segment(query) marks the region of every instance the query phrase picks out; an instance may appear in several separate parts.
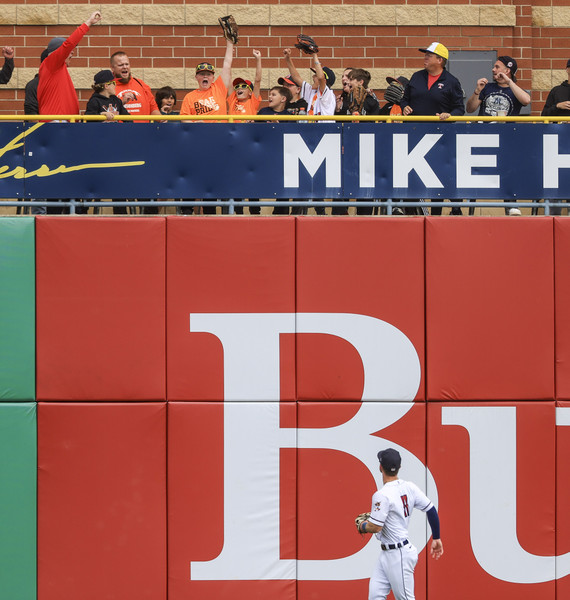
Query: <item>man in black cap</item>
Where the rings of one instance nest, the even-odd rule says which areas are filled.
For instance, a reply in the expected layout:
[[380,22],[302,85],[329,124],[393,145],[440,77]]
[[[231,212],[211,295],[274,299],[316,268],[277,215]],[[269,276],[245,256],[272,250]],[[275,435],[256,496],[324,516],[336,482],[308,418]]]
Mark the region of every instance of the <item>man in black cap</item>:
[[2,55],[4,58],[4,64],[0,72],[0,84],[6,84],[10,81],[14,67],[14,49],[9,46],[4,46],[2,49]]
[[[516,83],[516,72],[518,68],[516,60],[510,56],[504,55],[497,58],[492,70],[493,81],[489,82],[486,78],[477,79],[475,90],[466,103],[466,112],[471,113],[479,108],[478,116],[518,116],[522,107],[528,105],[531,100],[530,95]],[[522,216],[519,208],[514,207],[509,209],[505,208],[505,213],[511,216]]]
[[300,86],[297,85],[289,73],[287,76],[278,78],[278,84],[289,89],[292,95],[292,99],[287,106],[287,113],[293,115],[306,114],[308,106],[306,100],[302,98],[300,94],[301,90]]
[[518,116],[522,107],[528,105],[531,99],[529,94],[516,83],[516,72],[518,68],[516,60],[509,56],[499,56],[492,69],[493,82],[489,82],[486,78],[478,79],[474,92],[468,100],[466,108],[469,114],[479,108],[478,116]]
[[437,509],[416,484],[397,478],[401,465],[401,457],[398,451],[390,447],[377,453],[384,486],[373,495],[370,515],[363,520],[364,515],[357,516],[356,523],[359,532],[375,534],[381,545],[381,551],[369,584],[369,600],[385,600],[391,589],[396,600],[414,600],[414,570],[418,560],[418,551],[409,539],[408,529],[410,518],[414,508],[426,512],[433,536],[430,553],[433,558],[438,559],[443,555],[443,546],[440,536],[440,527]]

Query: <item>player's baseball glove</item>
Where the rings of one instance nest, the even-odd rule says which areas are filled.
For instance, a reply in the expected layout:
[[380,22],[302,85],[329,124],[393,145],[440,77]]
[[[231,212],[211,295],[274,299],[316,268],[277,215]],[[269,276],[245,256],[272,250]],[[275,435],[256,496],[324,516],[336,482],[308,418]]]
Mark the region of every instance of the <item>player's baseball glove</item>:
[[391,82],[386,90],[384,94],[384,98],[388,103],[397,104],[402,100],[404,94],[404,90],[403,86],[395,82]]
[[234,44],[237,44],[239,40],[239,29],[237,24],[233,15],[229,15],[224,17],[218,18],[221,27],[225,38],[230,41]]
[[349,107],[351,114],[361,114],[363,106],[367,96],[367,90],[362,86],[355,86],[352,91],[352,98]]
[[298,43],[295,44],[295,47],[299,49],[306,54],[310,55],[315,54],[319,52],[319,48],[315,41],[310,36],[303,34],[298,34],[297,37]]
[[359,533],[363,533],[362,532],[360,528],[363,522],[368,520],[370,517],[370,512],[366,512],[368,513],[362,513],[358,515],[355,519],[355,524],[357,529]]

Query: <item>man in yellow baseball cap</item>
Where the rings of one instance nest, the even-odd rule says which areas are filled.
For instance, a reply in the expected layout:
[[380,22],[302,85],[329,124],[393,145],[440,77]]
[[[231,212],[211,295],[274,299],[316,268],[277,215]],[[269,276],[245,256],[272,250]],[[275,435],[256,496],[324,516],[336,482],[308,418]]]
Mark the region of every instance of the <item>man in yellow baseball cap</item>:
[[[433,42],[426,48],[420,48],[419,51],[424,53],[424,69],[414,73],[405,89],[400,105],[405,116],[412,115],[423,115],[438,116],[441,121],[447,119],[451,116],[461,116],[465,114],[465,109],[462,90],[460,82],[445,69],[449,54],[448,49],[442,44],[438,42]],[[431,207],[431,215],[441,215],[442,207]],[[453,208],[451,214],[461,214],[460,208]]]

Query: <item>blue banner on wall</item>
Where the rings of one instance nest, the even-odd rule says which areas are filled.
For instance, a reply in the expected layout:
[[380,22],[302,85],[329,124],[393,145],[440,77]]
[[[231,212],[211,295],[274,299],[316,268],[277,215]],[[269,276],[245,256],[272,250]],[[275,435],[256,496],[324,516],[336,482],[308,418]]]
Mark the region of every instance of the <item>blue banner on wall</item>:
[[0,123],[0,198],[185,198],[346,198],[519,199],[567,199],[570,182],[570,141],[567,124],[509,123],[275,123],[46,123]]

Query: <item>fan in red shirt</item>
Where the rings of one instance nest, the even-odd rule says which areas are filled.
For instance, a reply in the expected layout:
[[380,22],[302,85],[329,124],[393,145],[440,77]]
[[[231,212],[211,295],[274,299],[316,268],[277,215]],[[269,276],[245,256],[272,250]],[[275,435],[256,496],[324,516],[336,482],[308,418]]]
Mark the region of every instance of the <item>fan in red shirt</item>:
[[49,43],[47,49],[48,55],[41,64],[39,74],[39,81],[37,94],[39,107],[39,114],[50,115],[74,115],[79,114],[79,104],[76,91],[68,70],[70,60],[74,53],[74,49],[88,31],[90,27],[102,20],[100,11],[96,11],[66,39],[61,37],[53,38]]

